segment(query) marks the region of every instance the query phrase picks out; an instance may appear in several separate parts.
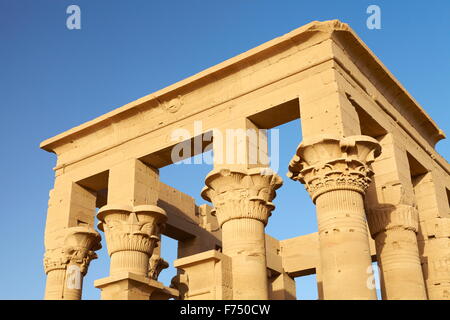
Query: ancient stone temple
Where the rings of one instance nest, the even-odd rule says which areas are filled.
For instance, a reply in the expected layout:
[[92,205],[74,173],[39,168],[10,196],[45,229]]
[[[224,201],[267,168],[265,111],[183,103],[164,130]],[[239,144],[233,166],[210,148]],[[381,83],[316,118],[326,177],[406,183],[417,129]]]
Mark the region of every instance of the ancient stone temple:
[[[336,21],[311,23],[179,82],[42,142],[41,148],[57,155],[54,187],[50,192],[45,238],[46,299],[80,299],[85,276],[103,237],[110,259],[110,274],[94,282],[104,299],[296,299],[295,278],[316,273],[319,299],[377,299],[376,292],[367,282],[373,261],[381,267],[381,289],[383,299],[450,299],[450,230],[449,199],[450,191],[449,164],[434,149],[436,143],[445,137],[441,130],[347,24]],[[265,154],[267,141],[259,129],[270,129],[296,119],[301,119],[302,137],[290,163],[282,164],[282,175],[270,170],[263,156],[253,159],[244,151],[244,162],[223,161],[225,132],[229,128],[257,132],[258,154]],[[159,181],[159,169],[174,163],[172,150],[181,142],[170,139],[174,130],[183,128],[192,132],[195,121],[201,121],[203,131],[186,139],[185,144],[194,146],[194,155],[205,152],[208,138],[214,154],[214,168],[206,177],[202,197],[211,204],[197,206],[193,198]],[[316,207],[318,232],[290,239],[275,239],[264,232],[277,203],[276,190],[283,187],[280,175],[299,182],[298,189],[305,187]],[[166,262],[161,254],[161,234],[178,241],[178,260]],[[169,285],[158,282],[158,275],[169,263],[177,268],[178,274]],[[241,139],[245,151],[255,146],[253,139]]]

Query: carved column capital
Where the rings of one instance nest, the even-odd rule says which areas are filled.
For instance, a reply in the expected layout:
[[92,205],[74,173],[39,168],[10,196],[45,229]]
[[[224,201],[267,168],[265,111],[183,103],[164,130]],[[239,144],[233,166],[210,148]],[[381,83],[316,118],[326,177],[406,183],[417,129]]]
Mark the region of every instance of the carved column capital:
[[64,236],[63,246],[47,250],[44,257],[44,268],[47,275],[49,271],[60,269],[65,270],[69,264],[74,264],[79,266],[82,274],[85,275],[87,271],[90,261],[97,258],[95,251],[101,248],[100,240],[101,240],[99,233],[92,228],[88,227],[73,227],[67,229],[65,237]]
[[159,231],[167,220],[167,216],[164,210],[154,205],[142,205],[133,207],[129,206],[111,205],[106,205],[100,209],[97,215],[99,222],[98,228],[105,232],[109,255],[122,251],[137,251],[151,255],[154,248],[159,239]]
[[171,288],[173,288],[179,291],[179,299],[182,300],[186,300],[187,293],[189,289],[189,281],[188,274],[184,273],[180,273],[182,274],[178,274],[171,279],[170,289]]
[[158,280],[159,274],[160,274],[162,270],[167,269],[169,266],[168,262],[166,261],[158,255],[153,254],[149,261],[149,265],[148,276],[149,278],[154,280]]
[[395,229],[410,230],[414,232],[418,231],[419,218],[417,209],[411,205],[401,204],[396,205],[381,205],[374,208],[369,208],[368,211],[367,218],[369,227],[372,237],[376,237],[381,232]]
[[388,230],[396,229],[411,230],[417,234],[419,222],[419,217],[414,198],[412,194],[408,193],[401,181],[395,180],[382,185],[380,195],[378,200],[380,203],[376,206],[367,208],[367,218],[372,237],[374,237],[379,233]]
[[203,189],[201,194],[204,199],[213,203],[215,212],[220,226],[222,226],[225,222],[233,219],[248,218],[259,220],[266,225],[270,216],[272,211],[275,207],[271,201],[275,198],[276,194],[275,190],[279,188],[282,184],[282,179],[275,173],[271,170],[266,168],[253,168],[244,171],[227,169],[214,170],[209,173],[205,180],[206,185]]
[[299,145],[296,154],[292,159],[289,165],[288,177],[304,184],[311,197],[314,202],[320,195],[333,190],[352,190],[364,194],[370,183],[373,173],[369,166],[381,152],[381,147],[377,140],[367,136],[353,136],[344,138],[340,138],[327,135],[323,135],[314,138],[306,139]]

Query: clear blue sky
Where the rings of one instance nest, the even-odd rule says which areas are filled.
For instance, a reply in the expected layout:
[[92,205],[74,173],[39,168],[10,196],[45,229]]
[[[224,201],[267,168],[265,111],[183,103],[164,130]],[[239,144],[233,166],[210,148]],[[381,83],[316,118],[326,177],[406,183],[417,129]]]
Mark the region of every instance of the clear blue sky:
[[[0,133],[3,142],[0,160],[2,213],[0,251],[2,255],[0,266],[0,299],[41,299],[44,293],[45,277],[42,264],[44,231],[48,194],[53,185],[53,171],[55,156],[38,148],[41,141],[225,60],[314,20],[340,19],[351,26],[417,100],[445,132],[450,133],[449,107],[450,95],[450,2],[445,0],[411,1],[343,1],[203,0],[156,1],[140,0],[127,1],[85,0],[0,0]],[[284,178],[285,184],[275,201],[277,206],[266,231],[280,240],[317,231],[314,208],[301,185]],[[199,196],[204,177],[210,168],[206,166],[191,166],[187,171],[185,167],[171,166],[161,170],[161,180],[194,196],[200,204],[205,202]],[[285,177],[287,163],[301,139],[299,120],[281,127],[281,175]],[[85,281],[84,299],[98,299],[99,291],[92,286],[93,280],[107,276],[109,260],[103,248],[99,260],[93,261]],[[71,3],[81,6],[82,29],[69,31],[66,27],[66,9]],[[366,29],[366,8],[371,4],[380,5],[382,12],[382,30]],[[299,298],[316,299],[314,276],[297,280]],[[173,261],[176,253],[175,242],[164,239],[163,257]],[[437,149],[446,159],[450,157],[449,142],[441,141]],[[171,269],[162,273],[161,280],[168,284],[175,271]]]

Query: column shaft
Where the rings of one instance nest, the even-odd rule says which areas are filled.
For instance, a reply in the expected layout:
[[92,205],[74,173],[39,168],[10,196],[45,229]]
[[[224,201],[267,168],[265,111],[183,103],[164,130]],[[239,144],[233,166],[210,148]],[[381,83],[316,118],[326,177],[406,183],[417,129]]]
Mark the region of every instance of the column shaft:
[[438,183],[438,178],[433,171],[425,174],[414,177],[413,181],[420,219],[420,228],[418,235],[419,249],[427,292],[429,300],[450,300],[450,219],[448,216],[448,208],[446,191],[444,186]]
[[149,257],[147,253],[136,251],[120,251],[111,255],[110,270],[110,274],[112,275],[116,273],[129,272],[141,275],[146,276],[148,272]]
[[422,262],[423,274],[426,282],[428,297],[431,300],[450,300],[450,218],[436,218],[421,222],[421,235],[419,248],[423,251]]
[[370,250],[362,195],[356,191],[348,190],[335,190],[321,195],[317,198],[316,203],[319,233],[321,268],[324,286],[324,299],[376,299],[376,292],[368,286],[368,280],[372,273]]
[[427,289],[428,295],[430,300],[450,300],[450,238],[445,238],[429,239],[425,244],[426,262],[423,269],[426,279]]
[[236,300],[247,300],[251,299],[262,300],[268,300],[268,286],[265,247],[265,240],[264,225],[260,220],[242,218],[244,219],[232,219],[223,224],[222,229],[223,253],[232,258],[233,282],[233,298]]
[[45,290],[45,300],[59,300],[63,299],[64,295],[63,293],[64,289],[65,277],[65,269],[54,269],[56,270],[48,271],[47,278]]
[[233,299],[252,299],[267,300],[269,295],[265,247],[265,226],[272,211],[275,207],[272,202],[276,195],[275,190],[281,186],[282,182],[280,177],[268,169],[260,168],[253,168],[244,170],[226,169],[214,170],[208,174],[205,180],[206,186],[202,192],[202,197],[206,200],[211,201],[214,205],[215,214],[222,229],[222,237],[223,253],[231,258],[233,281]]
[[382,294],[383,300],[425,300],[427,299],[420,262],[416,235],[414,231],[408,230],[401,228],[394,228],[378,234],[375,238],[378,264],[381,270],[384,287]]
[[415,198],[409,171],[408,155],[401,141],[396,134],[391,133],[379,138],[383,151],[372,165],[374,172],[374,182],[368,190],[366,199],[367,215],[370,232],[376,244],[377,260],[381,274],[381,290],[383,299],[392,300],[398,300],[402,299],[409,300],[420,300],[427,299],[424,281],[421,269],[417,237],[418,225],[418,213],[415,207]]

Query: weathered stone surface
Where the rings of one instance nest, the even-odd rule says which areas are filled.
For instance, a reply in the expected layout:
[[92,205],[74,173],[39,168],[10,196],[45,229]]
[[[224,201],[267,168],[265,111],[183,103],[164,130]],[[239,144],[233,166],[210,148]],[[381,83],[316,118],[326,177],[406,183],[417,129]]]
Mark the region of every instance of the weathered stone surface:
[[[45,234],[45,269],[47,280],[45,298],[50,299],[80,299],[83,278],[99,247],[100,235],[94,229],[96,211],[111,259],[109,276],[95,282],[105,299],[295,299],[295,277],[316,273],[319,299],[376,299],[371,263],[376,260],[381,268],[383,299],[450,299],[450,165],[435,151],[435,144],[446,136],[433,121],[347,24],[335,20],[311,23],[168,87],[126,105],[41,143],[41,148],[57,155],[54,186],[50,193]],[[281,177],[268,169],[268,144],[265,130],[301,118],[302,141],[288,166],[290,178],[304,184],[317,208],[318,232],[280,241],[267,235],[265,229],[276,203],[276,191],[282,184]],[[181,146],[193,152],[183,156],[183,160],[212,149],[214,170],[207,175],[202,197],[213,204],[197,206],[193,197],[160,182],[158,169],[176,162],[172,152]],[[161,254],[161,234],[178,240],[177,274],[170,287],[158,282],[159,273],[170,264]],[[172,138],[177,129],[189,133],[179,141]],[[231,129],[247,135],[229,138],[226,131]],[[229,148],[230,140],[238,141]]]

